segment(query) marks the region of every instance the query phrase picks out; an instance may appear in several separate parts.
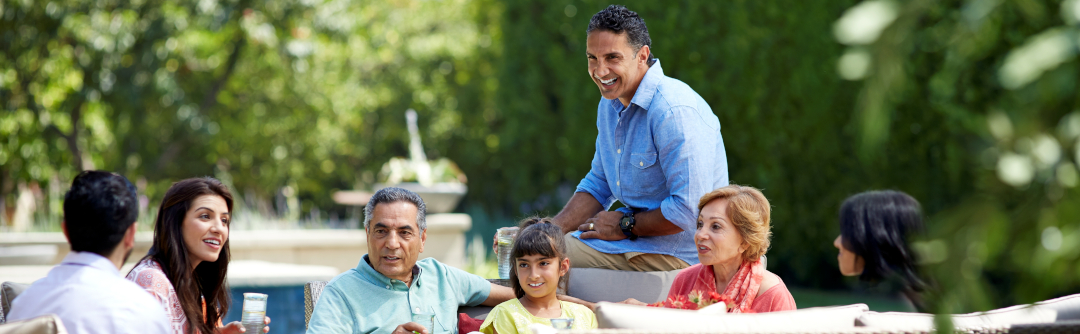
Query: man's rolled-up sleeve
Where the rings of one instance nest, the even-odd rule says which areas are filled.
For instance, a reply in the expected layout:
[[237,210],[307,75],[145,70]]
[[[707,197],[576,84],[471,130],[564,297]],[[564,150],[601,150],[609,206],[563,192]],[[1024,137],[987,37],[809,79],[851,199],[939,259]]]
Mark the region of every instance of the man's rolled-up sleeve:
[[713,174],[716,169],[713,165],[717,160],[716,155],[722,153],[715,150],[721,140],[719,130],[711,127],[706,122],[702,122],[695,109],[690,107],[676,107],[667,111],[666,115],[656,120],[654,126],[654,138],[669,194],[660,204],[661,212],[667,220],[687,231],[696,229],[698,200],[705,194],[713,190],[714,182],[718,176]]
[[351,307],[342,295],[340,291],[328,285],[321,293],[312,313],[309,325],[306,333],[310,334],[327,333],[356,333],[356,317]]
[[615,200],[609,186],[602,164],[600,153],[600,141],[596,139],[596,149],[591,165],[591,169],[585,177],[581,181],[577,187],[575,192],[583,192],[588,193],[594,197],[604,208],[608,208]]

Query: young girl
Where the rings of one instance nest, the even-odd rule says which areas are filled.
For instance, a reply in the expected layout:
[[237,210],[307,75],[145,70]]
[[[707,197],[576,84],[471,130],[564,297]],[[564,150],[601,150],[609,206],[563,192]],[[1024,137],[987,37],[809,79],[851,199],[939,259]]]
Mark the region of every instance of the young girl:
[[567,249],[561,230],[547,218],[532,217],[524,220],[521,224],[521,229],[513,245],[511,256],[514,261],[515,269],[511,270],[510,279],[517,298],[502,303],[493,308],[481,326],[480,331],[486,334],[530,334],[529,324],[552,325],[551,318],[573,319],[572,329],[597,329],[597,322],[594,313],[586,307],[578,304],[557,300],[556,295],[559,286],[567,287],[571,260],[566,255]]

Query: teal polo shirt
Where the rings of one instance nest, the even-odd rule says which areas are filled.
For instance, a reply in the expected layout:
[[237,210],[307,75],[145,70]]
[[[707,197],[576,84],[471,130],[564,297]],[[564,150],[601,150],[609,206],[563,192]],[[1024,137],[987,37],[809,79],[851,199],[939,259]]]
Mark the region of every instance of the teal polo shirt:
[[435,314],[434,329],[429,328],[429,333],[457,333],[458,306],[476,306],[486,300],[491,291],[491,283],[480,277],[441,263],[432,258],[418,260],[413,270],[413,284],[409,286],[399,280],[389,278],[376,271],[369,263],[368,255],[364,255],[358,266],[335,277],[323,290],[313,310],[307,332],[311,334],[328,333],[390,333],[398,326],[411,321],[413,313],[424,313]]

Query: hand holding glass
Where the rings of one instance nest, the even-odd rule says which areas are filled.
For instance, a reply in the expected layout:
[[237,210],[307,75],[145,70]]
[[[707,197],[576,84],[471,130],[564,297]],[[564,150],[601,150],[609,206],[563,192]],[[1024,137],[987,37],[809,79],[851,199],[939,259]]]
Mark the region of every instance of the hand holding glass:
[[245,329],[245,334],[259,334],[263,332],[268,295],[259,293],[244,293],[244,298],[241,323]]
[[513,243],[518,231],[519,227],[505,227],[497,230],[496,237],[496,248],[498,263],[499,279],[510,279],[511,262],[511,255]]

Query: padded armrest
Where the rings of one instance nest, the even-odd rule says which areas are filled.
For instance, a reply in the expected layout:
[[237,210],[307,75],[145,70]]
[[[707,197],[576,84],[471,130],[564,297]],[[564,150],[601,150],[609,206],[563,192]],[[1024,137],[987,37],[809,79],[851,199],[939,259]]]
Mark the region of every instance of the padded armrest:
[[5,324],[0,324],[0,334],[14,334],[29,333],[52,334],[68,334],[60,318],[52,313],[37,317]]

